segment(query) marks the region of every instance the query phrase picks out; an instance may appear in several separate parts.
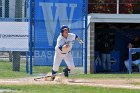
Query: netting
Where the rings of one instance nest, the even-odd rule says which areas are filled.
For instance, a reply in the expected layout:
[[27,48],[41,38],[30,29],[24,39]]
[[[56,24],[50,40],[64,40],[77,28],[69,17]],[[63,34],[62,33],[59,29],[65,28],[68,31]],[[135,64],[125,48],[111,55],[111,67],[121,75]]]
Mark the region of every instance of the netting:
[[[35,22],[34,29],[34,52],[34,60],[33,64],[36,66],[52,66],[53,64],[54,55],[55,49],[54,49],[57,42],[56,40],[60,33],[60,27],[63,25],[68,25],[66,26],[70,27],[70,32],[75,34],[78,35],[85,43],[85,31],[86,27],[85,24],[86,20],[85,16],[86,12],[86,5],[85,0],[73,0],[69,1],[65,0],[35,0],[34,11],[34,24]],[[76,41],[74,41],[74,43],[72,51],[71,50],[73,57],[75,66],[78,67],[82,67],[84,66],[85,56],[86,56],[85,51],[85,44],[81,45]],[[61,64],[61,66],[65,66],[66,65],[64,61]]]

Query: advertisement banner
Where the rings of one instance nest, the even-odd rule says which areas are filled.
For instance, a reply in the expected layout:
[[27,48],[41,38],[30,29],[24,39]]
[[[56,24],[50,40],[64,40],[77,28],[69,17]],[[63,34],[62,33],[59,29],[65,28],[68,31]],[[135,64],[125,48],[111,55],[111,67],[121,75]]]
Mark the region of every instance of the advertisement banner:
[[27,22],[0,22],[0,44],[1,42],[0,47],[0,51],[28,51],[29,49],[29,32],[28,34],[29,30],[29,23]]

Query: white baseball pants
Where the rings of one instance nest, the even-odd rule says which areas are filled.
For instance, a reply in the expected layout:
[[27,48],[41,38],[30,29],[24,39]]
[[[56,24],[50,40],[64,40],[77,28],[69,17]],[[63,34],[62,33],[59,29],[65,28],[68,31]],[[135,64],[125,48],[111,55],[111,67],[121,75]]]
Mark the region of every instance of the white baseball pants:
[[55,51],[54,60],[53,65],[53,69],[54,71],[58,71],[59,69],[59,67],[63,59],[64,59],[65,62],[70,70],[74,69],[75,67],[73,59],[71,52],[65,54],[61,54],[59,51]]

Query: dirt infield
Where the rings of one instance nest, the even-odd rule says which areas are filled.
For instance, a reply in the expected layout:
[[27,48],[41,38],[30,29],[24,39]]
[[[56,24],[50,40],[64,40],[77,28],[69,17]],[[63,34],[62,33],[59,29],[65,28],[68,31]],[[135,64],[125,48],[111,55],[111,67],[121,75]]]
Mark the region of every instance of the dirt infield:
[[34,80],[33,76],[32,78],[26,78],[10,79],[0,79],[0,85],[44,85],[57,84],[61,84],[76,85],[87,86],[102,87],[116,88],[120,88],[135,89],[140,89],[140,79],[69,79],[62,77],[58,77],[54,80],[56,81],[44,81],[44,79],[42,79],[38,81],[34,81]]

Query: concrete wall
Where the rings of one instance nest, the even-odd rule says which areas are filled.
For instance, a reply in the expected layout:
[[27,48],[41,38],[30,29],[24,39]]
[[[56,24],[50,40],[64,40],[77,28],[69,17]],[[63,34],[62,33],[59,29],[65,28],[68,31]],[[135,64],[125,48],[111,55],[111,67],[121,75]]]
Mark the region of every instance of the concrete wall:
[[87,64],[88,68],[88,73],[94,73],[94,39],[95,27],[94,29],[95,23],[91,22],[90,21],[91,16],[88,16],[88,66]]

